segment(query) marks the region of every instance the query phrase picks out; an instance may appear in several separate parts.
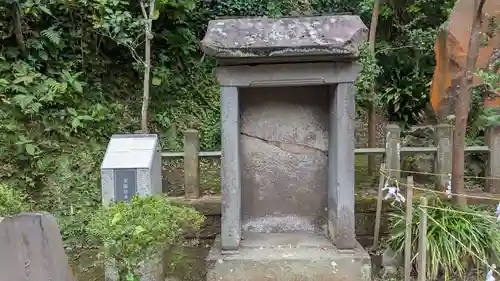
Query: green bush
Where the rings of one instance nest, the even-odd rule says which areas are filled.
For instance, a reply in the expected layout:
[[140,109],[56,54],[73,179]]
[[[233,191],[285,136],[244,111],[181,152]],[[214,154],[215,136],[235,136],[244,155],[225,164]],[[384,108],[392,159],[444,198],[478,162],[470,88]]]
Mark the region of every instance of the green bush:
[[[467,272],[469,266],[473,266],[481,272],[485,268],[484,261],[488,261],[493,255],[500,251],[500,225],[491,214],[468,207],[460,210],[450,203],[436,199],[427,210],[428,215],[427,240],[428,263],[427,274],[431,281],[442,275],[446,281],[454,277],[463,277]],[[387,243],[392,250],[400,253],[404,251],[405,230],[406,220],[402,211],[392,215],[389,229],[391,230]],[[412,232],[412,257],[414,261],[418,251],[419,231],[421,216],[419,209],[416,205],[413,209]]]
[[19,191],[6,184],[0,184],[0,217],[3,217],[12,215],[27,211],[30,209],[29,205],[27,202],[27,196]]
[[185,231],[198,230],[204,220],[203,216],[191,208],[175,206],[170,203],[167,198],[161,195],[141,198],[135,195],[130,203],[122,201],[97,211],[88,226],[89,234],[104,246],[99,254],[99,261],[116,269],[119,275],[119,281],[130,280],[137,280],[142,262],[155,259],[158,252],[171,245],[178,244],[182,238]]

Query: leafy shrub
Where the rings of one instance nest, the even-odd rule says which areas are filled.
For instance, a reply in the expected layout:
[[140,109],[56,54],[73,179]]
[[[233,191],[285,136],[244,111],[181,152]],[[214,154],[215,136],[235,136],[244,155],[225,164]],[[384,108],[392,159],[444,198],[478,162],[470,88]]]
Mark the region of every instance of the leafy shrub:
[[190,230],[198,230],[203,220],[203,216],[191,208],[174,206],[163,195],[157,195],[141,198],[135,195],[129,204],[123,201],[111,204],[109,208],[103,208],[96,213],[88,226],[89,234],[104,245],[99,255],[101,263],[112,266],[118,272],[120,280],[136,280],[139,275],[140,266],[143,261],[154,260],[158,252],[163,250],[170,245],[179,243],[183,233]]
[[360,46],[360,63],[362,67],[361,71],[356,81],[356,100],[357,104],[363,106],[361,107],[367,108],[371,104],[377,107],[381,106],[381,99],[380,95],[374,95],[372,87],[376,81],[377,78],[382,72],[381,66],[377,65],[377,61],[373,53],[369,50],[367,42]]
[[[495,220],[491,218],[491,214],[470,208],[459,210],[450,203],[436,199],[427,210],[428,215],[427,240],[428,263],[427,276],[434,281],[438,276],[443,275],[446,281],[455,276],[463,277],[467,271],[467,265],[474,266],[480,271],[484,268],[483,261],[488,261],[491,256],[500,250],[500,224]],[[403,211],[392,215],[390,226],[391,232],[387,242],[389,247],[393,250],[400,253],[404,252],[405,229],[406,221]],[[420,217],[420,210],[416,205],[413,209],[412,232],[412,258],[416,257],[418,249]]]
[[29,205],[26,200],[26,195],[6,184],[0,184],[0,217],[3,217],[16,214],[25,211],[29,211]]

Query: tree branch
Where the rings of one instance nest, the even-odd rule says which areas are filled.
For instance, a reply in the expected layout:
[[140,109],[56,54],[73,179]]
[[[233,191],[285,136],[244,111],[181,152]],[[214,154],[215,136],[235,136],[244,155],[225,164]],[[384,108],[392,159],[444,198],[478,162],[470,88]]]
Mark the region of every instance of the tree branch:
[[148,20],[148,15],[147,15],[144,3],[141,1],[140,0],[140,4],[144,19],[147,20]]

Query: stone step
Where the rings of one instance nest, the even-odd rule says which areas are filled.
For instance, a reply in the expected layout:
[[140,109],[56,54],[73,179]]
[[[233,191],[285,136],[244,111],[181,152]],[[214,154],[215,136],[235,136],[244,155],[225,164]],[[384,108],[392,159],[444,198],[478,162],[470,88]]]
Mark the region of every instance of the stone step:
[[245,233],[238,253],[228,254],[222,254],[220,250],[220,237],[216,239],[207,259],[207,281],[315,281],[338,281],[343,280],[348,281],[366,281],[371,280],[371,268],[370,257],[360,245],[352,251],[339,251],[324,235],[300,233]]

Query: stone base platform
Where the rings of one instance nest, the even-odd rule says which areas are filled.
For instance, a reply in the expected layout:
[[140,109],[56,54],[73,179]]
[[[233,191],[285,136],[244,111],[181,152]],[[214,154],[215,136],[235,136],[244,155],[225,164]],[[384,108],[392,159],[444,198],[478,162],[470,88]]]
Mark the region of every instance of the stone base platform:
[[353,251],[339,251],[324,235],[300,233],[244,233],[238,253],[221,253],[220,237],[217,237],[207,257],[207,281],[345,281],[371,281],[371,265],[370,256],[360,245]]

